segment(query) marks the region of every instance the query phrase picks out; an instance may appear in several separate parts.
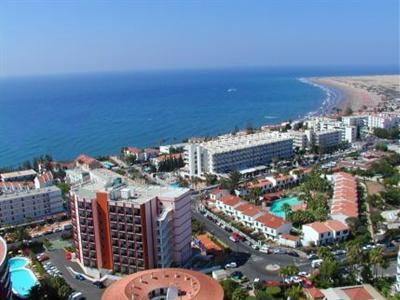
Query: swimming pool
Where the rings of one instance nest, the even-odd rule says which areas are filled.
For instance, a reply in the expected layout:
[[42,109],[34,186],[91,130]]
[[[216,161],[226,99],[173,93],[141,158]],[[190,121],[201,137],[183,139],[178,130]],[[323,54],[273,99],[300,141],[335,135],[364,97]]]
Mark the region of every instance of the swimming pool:
[[284,198],[273,201],[271,206],[270,208],[270,212],[273,214],[282,218],[285,218],[285,213],[282,209],[283,205],[286,204],[290,205],[291,206],[301,203],[301,201],[299,201],[297,197],[286,197],[288,198]]
[[10,258],[9,263],[11,282],[13,293],[17,295],[22,298],[28,297],[30,289],[34,286],[38,284],[38,280],[34,274],[31,270],[26,268],[29,263],[29,258],[21,257]]
[[29,259],[24,257],[14,257],[16,258],[11,258],[9,261],[9,267],[10,271],[12,271],[19,268],[22,268],[29,264]]

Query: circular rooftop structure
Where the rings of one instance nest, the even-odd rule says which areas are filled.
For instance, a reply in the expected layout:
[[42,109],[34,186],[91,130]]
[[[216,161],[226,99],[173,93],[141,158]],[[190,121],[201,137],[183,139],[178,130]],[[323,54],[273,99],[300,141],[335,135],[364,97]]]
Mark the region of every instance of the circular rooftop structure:
[[153,269],[135,273],[127,276],[115,282],[108,287],[103,294],[102,300],[159,300],[163,299],[167,300],[187,300],[191,299],[198,300],[223,300],[224,293],[222,288],[218,282],[212,278],[202,273],[191,270],[176,268],[166,268],[162,269]]

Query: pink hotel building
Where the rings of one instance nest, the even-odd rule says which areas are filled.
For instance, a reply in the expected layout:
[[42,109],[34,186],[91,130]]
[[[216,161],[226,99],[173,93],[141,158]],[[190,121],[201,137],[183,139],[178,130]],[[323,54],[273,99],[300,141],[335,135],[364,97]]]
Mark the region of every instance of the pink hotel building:
[[[73,175],[72,178],[86,178],[85,181],[71,182],[72,186],[70,196],[73,232],[78,260],[88,273],[95,271],[113,271],[128,274],[152,268],[163,268],[182,265],[191,255],[191,198],[189,189],[132,184],[132,181],[113,172],[103,169],[90,170],[89,176],[79,176]],[[73,172],[82,172],[79,169]]]

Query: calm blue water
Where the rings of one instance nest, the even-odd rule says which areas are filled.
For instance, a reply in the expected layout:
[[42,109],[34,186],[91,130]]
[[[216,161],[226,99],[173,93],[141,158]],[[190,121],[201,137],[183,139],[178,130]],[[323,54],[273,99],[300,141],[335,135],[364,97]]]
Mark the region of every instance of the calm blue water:
[[282,209],[283,205],[286,204],[287,204],[291,206],[301,203],[300,202],[297,197],[286,197],[288,198],[284,198],[277,200],[273,201],[271,206],[270,211],[271,213],[282,218],[285,218],[285,213]]
[[21,257],[14,257],[16,258],[11,258],[9,261],[9,267],[10,271],[12,271],[16,269],[21,268],[25,266],[29,263],[29,260],[27,258]]
[[[174,142],[196,135],[214,135],[230,131],[236,126],[243,128],[249,123],[255,126],[274,123],[303,116],[310,111],[317,110],[326,94],[320,89],[299,81],[298,77],[358,73],[354,70],[280,69],[254,69],[245,70],[184,71],[72,75],[64,76],[5,79],[0,80],[0,166],[14,166],[26,160],[42,154],[48,153],[57,159],[72,159],[82,152],[94,155],[117,153],[122,146],[133,145],[140,147]],[[368,70],[357,70],[361,74],[368,73]],[[390,69],[385,72],[394,72]]]
[[31,270],[26,269],[25,266],[29,263],[28,259],[21,257],[17,257],[9,260],[10,275],[12,288],[13,292],[20,296],[24,298],[29,295],[30,289],[38,283],[37,279]]

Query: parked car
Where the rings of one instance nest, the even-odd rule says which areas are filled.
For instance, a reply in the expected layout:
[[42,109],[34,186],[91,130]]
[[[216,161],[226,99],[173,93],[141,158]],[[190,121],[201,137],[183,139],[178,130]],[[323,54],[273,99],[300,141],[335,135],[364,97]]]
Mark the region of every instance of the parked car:
[[75,278],[78,280],[82,281],[86,279],[80,274],[76,274]]
[[84,300],[86,299],[82,294],[81,292],[73,292],[73,293],[69,295],[68,300]]
[[237,267],[237,263],[236,262],[232,262],[225,265],[226,270],[227,269],[232,268],[236,268]]
[[284,249],[276,248],[274,250],[273,248],[273,253],[276,254],[285,254],[286,252]]
[[98,288],[104,288],[105,287],[103,283],[100,281],[94,281],[93,284],[94,285]]
[[315,259],[317,260],[313,260],[311,263],[312,268],[318,268],[321,264],[323,261],[322,259]]
[[343,249],[339,249],[337,250],[332,252],[333,255],[337,256],[341,255],[345,255],[347,252],[347,251]]
[[290,251],[286,253],[290,256],[296,257],[299,257],[299,254],[297,252],[293,251]]
[[264,245],[260,248],[260,250],[258,251],[268,254],[270,253],[270,250],[268,246]]

